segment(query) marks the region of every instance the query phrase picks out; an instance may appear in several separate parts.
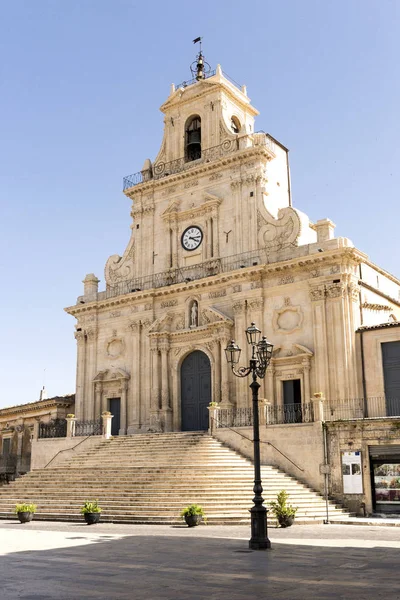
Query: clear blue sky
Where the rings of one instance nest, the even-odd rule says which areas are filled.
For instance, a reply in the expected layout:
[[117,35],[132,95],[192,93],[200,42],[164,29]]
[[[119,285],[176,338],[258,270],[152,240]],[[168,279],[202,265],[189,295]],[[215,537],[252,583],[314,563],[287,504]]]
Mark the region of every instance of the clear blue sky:
[[0,407],[37,400],[46,368],[46,386],[51,396],[75,391],[75,360],[74,319],[63,312],[82,292],[81,279],[91,271],[103,280],[104,264],[109,255],[123,252],[130,235],[130,202],[121,194],[122,176],[139,171],[146,157],[155,158],[162,137],[162,116],[158,109],[169,93],[169,85],[190,77],[189,66],[196,53],[191,39],[203,35],[205,56],[214,68],[218,62],[231,77],[247,86],[249,96],[260,111],[256,127],[270,133],[290,148],[294,205],[315,220],[329,216],[337,225],[337,235],[347,236],[375,262],[399,277],[399,210],[400,2],[396,0],[287,0],[219,1],[138,2],[127,0],[0,0],[0,88],[1,308],[2,322]]

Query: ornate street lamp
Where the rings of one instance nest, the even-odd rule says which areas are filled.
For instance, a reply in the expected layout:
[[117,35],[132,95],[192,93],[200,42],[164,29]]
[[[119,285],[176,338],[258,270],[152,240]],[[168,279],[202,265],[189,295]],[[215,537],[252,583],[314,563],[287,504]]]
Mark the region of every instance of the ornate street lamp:
[[253,501],[254,505],[251,509],[251,538],[249,542],[249,549],[267,549],[272,547],[267,534],[267,513],[262,496],[263,489],[261,479],[260,456],[259,421],[258,392],[260,385],[256,378],[264,378],[268,366],[272,357],[273,345],[267,341],[265,336],[260,339],[261,331],[252,323],[246,330],[247,340],[252,349],[252,353],[249,366],[235,368],[239,361],[241,350],[234,340],[229,343],[225,350],[227,360],[230,365],[235,376],[240,377],[245,377],[252,373],[252,382],[249,386],[252,390],[253,414],[254,471],[254,496]]

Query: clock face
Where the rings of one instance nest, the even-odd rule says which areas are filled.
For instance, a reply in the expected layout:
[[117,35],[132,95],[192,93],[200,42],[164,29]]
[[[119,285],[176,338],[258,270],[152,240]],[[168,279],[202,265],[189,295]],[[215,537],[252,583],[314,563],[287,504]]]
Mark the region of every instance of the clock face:
[[185,250],[192,251],[198,248],[202,242],[203,236],[202,230],[196,226],[191,226],[186,228],[182,235],[181,240],[182,245]]

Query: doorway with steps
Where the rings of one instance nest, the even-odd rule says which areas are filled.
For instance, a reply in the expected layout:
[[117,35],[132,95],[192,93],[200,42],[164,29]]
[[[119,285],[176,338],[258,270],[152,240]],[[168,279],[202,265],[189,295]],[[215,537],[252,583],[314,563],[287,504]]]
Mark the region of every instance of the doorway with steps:
[[184,360],[181,367],[181,427],[182,431],[204,431],[208,429],[208,412],[207,408],[211,400],[211,366],[210,361],[206,354],[198,350],[189,354]]

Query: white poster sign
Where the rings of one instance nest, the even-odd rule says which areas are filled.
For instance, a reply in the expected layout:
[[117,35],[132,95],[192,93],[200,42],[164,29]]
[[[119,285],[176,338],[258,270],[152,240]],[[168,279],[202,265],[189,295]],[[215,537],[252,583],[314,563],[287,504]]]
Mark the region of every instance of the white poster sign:
[[362,472],[361,459],[361,451],[356,451],[354,452],[342,452],[342,466],[343,488],[343,492],[346,494],[362,494],[363,492]]

